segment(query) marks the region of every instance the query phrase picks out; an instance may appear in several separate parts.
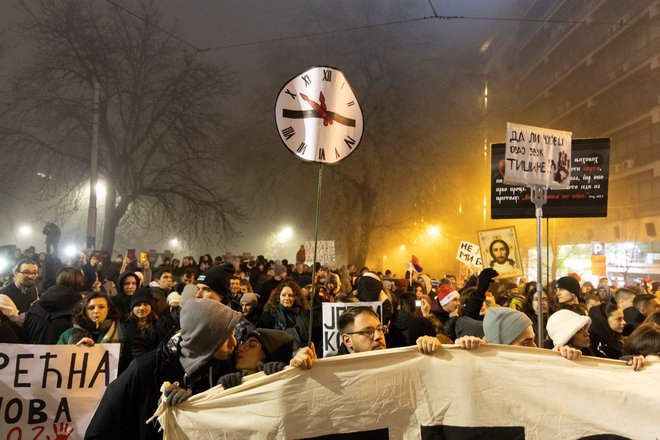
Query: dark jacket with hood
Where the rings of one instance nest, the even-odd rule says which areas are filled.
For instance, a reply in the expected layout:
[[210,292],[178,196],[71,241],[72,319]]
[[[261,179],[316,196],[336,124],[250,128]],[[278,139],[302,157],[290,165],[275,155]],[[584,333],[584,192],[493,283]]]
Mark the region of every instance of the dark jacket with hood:
[[81,294],[70,287],[55,285],[46,290],[41,296],[39,300],[32,304],[27,314],[23,331],[23,335],[25,343],[34,344],[56,344],[61,334],[66,330],[72,327],[72,318],[73,308],[82,298]]
[[195,299],[189,301],[182,310],[181,319],[182,331],[163,343],[159,348],[135,359],[124,372],[108,385],[85,434],[85,439],[157,439],[162,437],[155,423],[146,424],[157,408],[161,385],[166,381],[171,383],[179,382],[182,387],[190,388],[194,394],[204,391],[216,385],[218,379],[223,375],[233,370],[229,362],[215,360],[214,355],[218,349],[231,335],[240,317],[239,313],[232,311],[210,299]]
[[591,348],[594,354],[599,357],[605,357],[611,359],[618,359],[622,356],[623,340],[622,335],[612,330],[609,325],[605,310],[606,304],[602,303],[601,305],[592,307],[589,311],[589,315],[592,321],[592,323],[589,329],[590,334]]
[[387,347],[391,348],[409,346],[415,344],[418,337],[423,336],[436,336],[434,327],[429,319],[419,316],[404,310],[396,310],[390,325],[388,334],[386,335]]
[[109,298],[117,310],[121,321],[124,321],[131,310],[130,305],[131,299],[131,295],[126,295],[123,291],[123,283],[125,278],[130,275],[134,277],[139,284],[140,278],[133,272],[129,271],[125,271],[119,275],[117,282],[117,290],[118,294],[115,296]]

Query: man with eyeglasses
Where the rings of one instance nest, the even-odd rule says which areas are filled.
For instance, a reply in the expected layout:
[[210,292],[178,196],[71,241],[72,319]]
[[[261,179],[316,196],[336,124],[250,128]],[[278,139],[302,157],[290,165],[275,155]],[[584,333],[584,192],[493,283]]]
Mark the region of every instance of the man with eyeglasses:
[[0,294],[5,295],[11,299],[18,310],[18,314],[26,313],[32,303],[38,299],[39,292],[36,283],[37,278],[39,274],[37,263],[32,260],[24,259],[18,262],[14,269],[13,282],[0,289]]
[[[382,325],[376,312],[371,307],[360,306],[347,309],[338,319],[338,329],[342,339],[342,343],[338,351],[339,355],[387,349],[385,338],[388,329],[386,325]],[[431,336],[422,336],[417,339],[416,344],[419,351],[425,354],[430,354],[440,349],[441,343],[438,338]],[[482,339],[472,336],[465,336],[454,341],[463,349],[474,349],[486,342]]]
[[385,335],[387,332],[387,326],[382,325],[376,312],[370,307],[359,306],[347,309],[338,319],[338,328],[342,342],[338,354],[358,353],[363,352],[386,349]]

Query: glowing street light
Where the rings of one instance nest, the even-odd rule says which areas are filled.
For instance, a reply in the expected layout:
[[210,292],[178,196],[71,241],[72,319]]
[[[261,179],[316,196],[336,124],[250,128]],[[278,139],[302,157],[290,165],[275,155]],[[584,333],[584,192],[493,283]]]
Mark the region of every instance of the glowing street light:
[[18,232],[19,236],[23,237],[27,237],[31,235],[33,231],[31,226],[27,225],[22,225],[18,228]]
[[400,246],[400,250],[402,251],[405,251],[406,250],[406,246],[407,245],[403,244]]
[[178,245],[178,239],[176,238],[174,238],[170,240],[170,245],[174,248],[176,248]]
[[427,233],[430,237],[435,238],[437,238],[440,234],[440,228],[437,226],[429,226]]
[[76,246],[74,245],[69,245],[65,247],[64,252],[67,257],[75,257],[78,250]]
[[287,226],[282,229],[277,235],[277,240],[281,243],[285,243],[289,241],[293,236],[293,230],[292,228]]

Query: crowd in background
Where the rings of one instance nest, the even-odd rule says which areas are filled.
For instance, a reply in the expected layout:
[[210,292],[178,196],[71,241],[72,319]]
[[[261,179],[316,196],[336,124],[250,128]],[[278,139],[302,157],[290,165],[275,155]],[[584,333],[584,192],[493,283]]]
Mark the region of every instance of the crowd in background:
[[[237,257],[227,262],[207,254],[199,257],[165,258],[152,264],[149,259],[118,255],[114,259],[95,253],[87,255],[81,252],[73,264],[66,265],[56,256],[42,252],[37,254],[33,247],[14,254],[15,261],[0,291],[0,315],[3,325],[2,342],[65,343],[122,342],[120,372],[126,368],[134,356],[154,348],[177,331],[179,310],[184,287],[196,285],[204,273],[210,273],[205,285],[214,285],[213,268],[224,267],[230,275],[226,295],[218,286],[220,301],[243,314],[242,323],[235,329],[239,344],[253,328],[281,329],[292,336],[296,347],[308,346],[311,339],[321,357],[321,302],[381,301],[383,305],[383,323],[388,325],[387,347],[412,345],[419,336],[434,335],[445,343],[464,335],[484,336],[479,323],[489,308],[501,307],[519,310],[530,319],[536,330],[539,317],[536,283],[489,277],[484,288],[478,289],[479,280],[475,275],[463,283],[451,274],[435,280],[425,273],[407,272],[399,276],[388,271],[381,273],[349,264],[334,269],[317,264],[314,269],[304,262],[304,251],[295,262],[269,260],[262,256],[243,260]],[[616,359],[633,354],[659,354],[658,343],[645,344],[651,348],[643,350],[633,343],[639,335],[658,334],[659,282],[637,284],[618,288],[611,286],[604,277],[596,287],[590,282],[582,283],[578,274],[569,274],[542,288],[544,333],[542,339],[545,347],[552,348],[554,339],[579,349],[585,354]]]

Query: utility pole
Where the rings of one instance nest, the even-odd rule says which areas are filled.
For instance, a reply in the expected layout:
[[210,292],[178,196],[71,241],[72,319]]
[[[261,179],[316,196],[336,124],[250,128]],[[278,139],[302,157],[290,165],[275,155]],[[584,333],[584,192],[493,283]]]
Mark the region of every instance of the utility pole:
[[87,225],[87,251],[95,250],[96,244],[97,203],[97,196],[96,189],[98,177],[98,136],[99,114],[99,101],[100,87],[98,81],[94,80],[93,107],[93,115],[91,154],[90,175],[90,192]]

